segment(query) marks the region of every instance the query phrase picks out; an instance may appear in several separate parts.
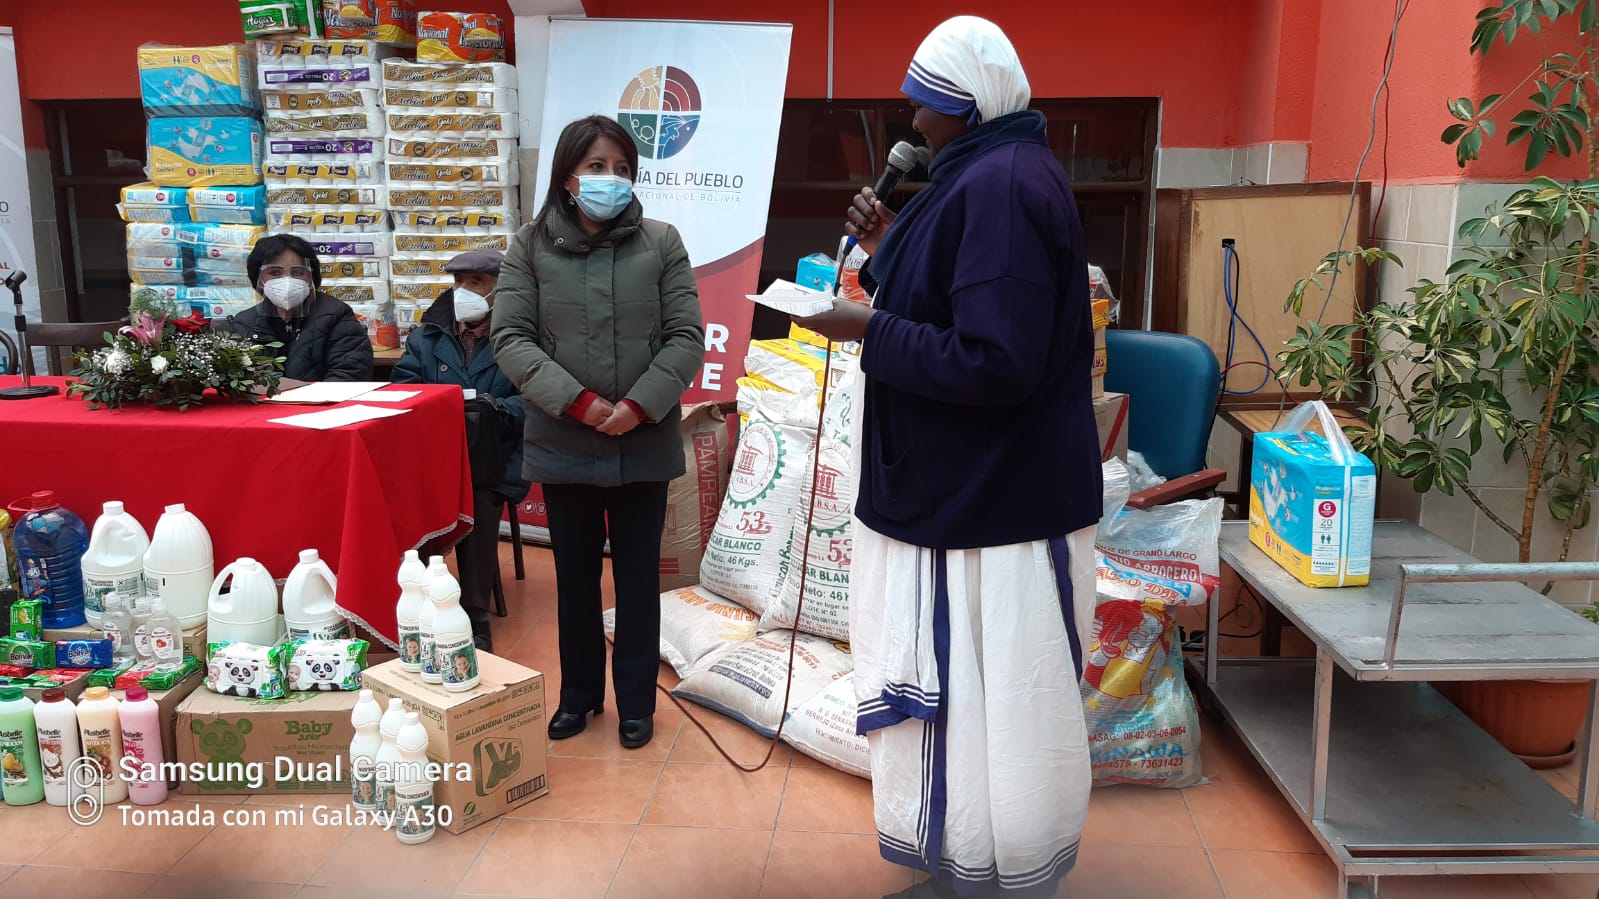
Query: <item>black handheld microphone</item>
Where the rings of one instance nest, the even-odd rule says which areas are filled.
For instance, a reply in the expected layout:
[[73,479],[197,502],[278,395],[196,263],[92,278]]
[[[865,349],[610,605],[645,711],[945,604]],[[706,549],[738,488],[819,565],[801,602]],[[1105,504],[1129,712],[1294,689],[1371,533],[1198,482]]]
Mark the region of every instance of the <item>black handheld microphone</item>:
[[883,199],[890,193],[903,177],[920,164],[925,166],[930,162],[931,154],[927,147],[915,147],[902,140],[890,150],[885,170],[874,188],[875,193],[879,199]]

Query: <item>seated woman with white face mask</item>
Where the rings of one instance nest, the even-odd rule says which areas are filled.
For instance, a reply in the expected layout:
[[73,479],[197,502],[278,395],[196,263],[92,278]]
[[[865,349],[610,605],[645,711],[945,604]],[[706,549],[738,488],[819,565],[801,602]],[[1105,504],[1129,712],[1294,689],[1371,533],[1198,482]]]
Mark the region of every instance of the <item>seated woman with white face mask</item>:
[[493,651],[490,611],[494,574],[499,564],[498,545],[500,512],[506,501],[519,502],[526,496],[531,485],[523,476],[522,436],[525,422],[523,399],[513,383],[499,370],[489,338],[490,316],[503,256],[495,251],[478,251],[459,254],[443,266],[454,278],[455,288],[441,294],[407,336],[405,353],[392,372],[393,383],[451,384],[475,391],[478,398],[489,400],[504,419],[497,433],[491,432],[479,438],[491,440],[497,436],[506,443],[504,468],[492,475],[474,476],[474,529],[455,546],[462,589],[461,604],[471,620],[477,648]]
[[366,328],[347,304],[319,291],[322,271],[314,248],[298,235],[270,235],[257,241],[247,260],[247,274],[264,300],[256,306],[218,323],[218,327],[267,343],[282,343],[278,355],[285,357],[284,377],[298,381],[368,381],[373,379],[374,357]]

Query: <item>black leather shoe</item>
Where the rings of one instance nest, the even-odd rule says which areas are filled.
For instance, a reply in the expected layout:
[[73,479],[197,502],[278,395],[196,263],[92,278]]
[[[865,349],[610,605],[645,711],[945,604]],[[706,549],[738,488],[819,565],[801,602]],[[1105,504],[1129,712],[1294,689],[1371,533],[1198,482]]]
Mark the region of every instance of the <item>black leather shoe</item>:
[[603,712],[603,706],[596,706],[591,710],[587,710],[581,713],[576,713],[560,710],[552,717],[548,726],[548,737],[553,740],[562,740],[577,736],[586,729],[589,711],[597,716]]
[[653,736],[653,716],[622,721],[619,726],[619,737],[621,745],[628,749],[636,749],[641,748],[649,743]]

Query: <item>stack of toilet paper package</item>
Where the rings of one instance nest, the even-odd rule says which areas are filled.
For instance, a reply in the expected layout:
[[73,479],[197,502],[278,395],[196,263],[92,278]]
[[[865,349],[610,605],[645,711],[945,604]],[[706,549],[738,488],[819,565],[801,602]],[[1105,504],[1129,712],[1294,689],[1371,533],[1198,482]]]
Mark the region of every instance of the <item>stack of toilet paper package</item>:
[[128,265],[134,292],[148,287],[211,318],[222,317],[255,304],[244,263],[265,222],[265,196],[261,173],[261,99],[254,76],[255,61],[245,44],[190,48],[150,44],[139,48],[137,60],[148,127],[148,181],[124,188],[118,209],[127,226]]
[[520,222],[516,70],[505,62],[503,22],[493,15],[421,12],[418,18],[418,62],[390,59],[383,62],[383,100],[388,122],[387,152],[383,163],[388,202],[395,224],[391,293],[402,339],[436,298],[453,284],[443,267],[452,256],[475,250],[508,251],[511,237]]

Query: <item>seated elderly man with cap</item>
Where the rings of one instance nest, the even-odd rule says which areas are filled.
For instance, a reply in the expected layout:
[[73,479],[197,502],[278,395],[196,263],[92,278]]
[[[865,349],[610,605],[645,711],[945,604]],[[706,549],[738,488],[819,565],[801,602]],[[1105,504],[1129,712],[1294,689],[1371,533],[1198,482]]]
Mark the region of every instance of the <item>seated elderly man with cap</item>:
[[470,447],[473,458],[508,456],[502,468],[492,475],[474,472],[474,529],[455,546],[462,591],[461,603],[471,619],[475,641],[480,649],[492,651],[490,606],[498,564],[499,521],[504,502],[524,499],[531,485],[522,476],[522,433],[526,415],[521,394],[496,364],[489,337],[490,313],[503,255],[495,251],[477,251],[457,255],[444,268],[453,275],[455,287],[443,293],[422,316],[407,338],[405,352],[393,370],[393,383],[453,384],[474,392],[481,403],[474,403],[483,417],[494,412],[495,427],[479,427],[470,432],[474,440],[494,441],[499,447]]

